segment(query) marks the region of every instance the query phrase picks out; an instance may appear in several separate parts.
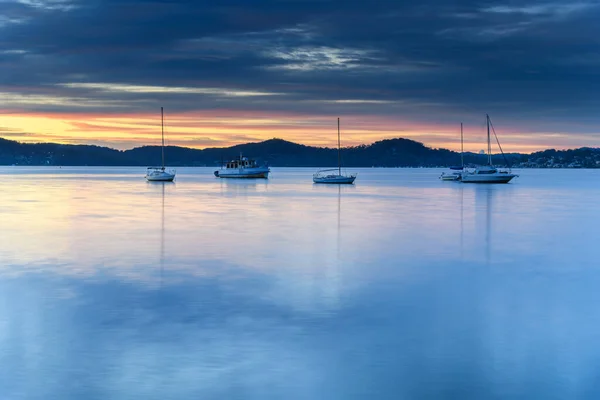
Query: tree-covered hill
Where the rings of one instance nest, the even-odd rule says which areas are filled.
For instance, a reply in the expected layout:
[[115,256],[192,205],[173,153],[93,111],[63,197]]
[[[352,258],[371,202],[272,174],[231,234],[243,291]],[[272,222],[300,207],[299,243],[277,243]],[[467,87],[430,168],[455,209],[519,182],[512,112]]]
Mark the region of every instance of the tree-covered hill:
[[[0,138],[0,165],[122,166],[151,166],[159,164],[161,159],[161,148],[157,146],[145,146],[123,151],[100,146],[86,145],[71,145],[48,143],[22,143]],[[337,149],[307,146],[279,139],[272,139],[261,142],[243,144],[225,148],[196,149],[173,146],[165,147],[166,160],[168,166],[217,166],[221,161],[232,159],[242,154],[273,166],[288,167],[318,167],[337,166]],[[444,149],[430,148],[419,142],[403,138],[380,140],[369,145],[342,148],[341,155],[344,166],[351,167],[440,167],[460,164],[460,153]],[[510,165],[525,167],[600,167],[600,149],[583,148],[563,151],[551,150],[529,154],[505,154],[506,158]],[[464,156],[465,164],[478,164],[486,162],[486,156],[467,152]],[[493,155],[493,163],[504,166],[505,162],[503,155]]]

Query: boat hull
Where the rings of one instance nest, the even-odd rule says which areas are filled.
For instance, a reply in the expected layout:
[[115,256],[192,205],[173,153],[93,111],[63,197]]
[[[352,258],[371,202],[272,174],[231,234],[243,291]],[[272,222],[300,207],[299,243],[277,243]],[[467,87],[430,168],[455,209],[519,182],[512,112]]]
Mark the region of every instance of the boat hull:
[[160,171],[151,172],[146,174],[146,180],[150,182],[171,182],[173,181],[175,177],[175,173],[163,171],[158,170]]
[[350,177],[342,176],[337,176],[335,177],[313,177],[313,181],[314,183],[323,184],[353,184],[356,178],[356,176],[348,176]]
[[270,172],[270,168],[242,168],[240,169],[223,169],[214,171],[214,176],[221,178],[244,179],[267,179]]
[[176,175],[171,175],[167,176],[146,176],[147,181],[152,182],[171,182],[174,180],[175,176]]
[[502,173],[498,174],[480,174],[482,175],[474,174],[463,174],[460,179],[462,183],[478,183],[497,184],[501,184],[508,183],[518,175],[512,174],[507,174]]

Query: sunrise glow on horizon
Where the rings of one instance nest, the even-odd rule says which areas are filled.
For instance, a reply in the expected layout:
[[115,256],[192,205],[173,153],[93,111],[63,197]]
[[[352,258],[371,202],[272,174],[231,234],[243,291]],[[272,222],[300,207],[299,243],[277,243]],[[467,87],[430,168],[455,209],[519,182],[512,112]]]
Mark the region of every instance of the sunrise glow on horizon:
[[[307,116],[288,113],[252,113],[236,111],[171,113],[165,111],[165,132],[167,145],[197,148],[225,147],[277,138],[305,145],[321,147],[334,147],[337,143],[336,116]],[[13,112],[3,113],[0,125],[0,137],[25,143],[93,144],[123,150],[149,145],[157,145],[160,141],[160,110],[156,113],[116,114],[88,113],[35,113]],[[460,125],[424,124],[416,122],[371,116],[343,116],[341,120],[342,146],[368,145],[383,139],[405,138],[420,142],[429,147],[460,151]],[[527,143],[527,135],[517,132],[512,128],[504,130],[496,128],[501,138],[504,151],[528,153],[549,148],[563,149],[587,146],[588,136],[582,135],[537,132],[533,143]],[[478,152],[484,148],[486,133],[484,123],[464,126],[464,151]]]

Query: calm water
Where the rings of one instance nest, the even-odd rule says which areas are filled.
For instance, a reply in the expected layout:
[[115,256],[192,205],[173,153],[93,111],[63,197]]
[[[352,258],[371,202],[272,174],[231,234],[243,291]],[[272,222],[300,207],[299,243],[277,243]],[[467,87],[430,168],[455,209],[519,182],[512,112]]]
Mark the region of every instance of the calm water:
[[251,182],[220,180],[213,177],[210,169],[179,169],[175,184],[148,184],[143,179],[144,169],[1,167],[0,172],[0,391],[2,399],[472,399],[497,398],[557,399],[600,398],[600,170],[524,170],[511,185],[471,185],[438,181],[439,170],[360,169],[356,185],[344,187],[312,185],[312,169],[273,169],[272,179]]

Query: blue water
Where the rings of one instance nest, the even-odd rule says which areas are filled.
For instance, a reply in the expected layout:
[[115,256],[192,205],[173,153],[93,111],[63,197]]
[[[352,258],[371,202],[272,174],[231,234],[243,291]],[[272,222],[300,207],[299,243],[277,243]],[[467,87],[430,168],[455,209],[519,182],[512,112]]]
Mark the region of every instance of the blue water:
[[600,397],[600,206],[600,170],[525,170],[509,185],[473,185],[438,181],[439,169],[359,169],[356,185],[339,187],[311,184],[312,169],[273,169],[271,180],[251,181],[218,180],[207,168],[179,169],[176,184],[146,184],[143,168],[65,168],[1,167],[0,178],[0,399],[287,399],[595,399]]

